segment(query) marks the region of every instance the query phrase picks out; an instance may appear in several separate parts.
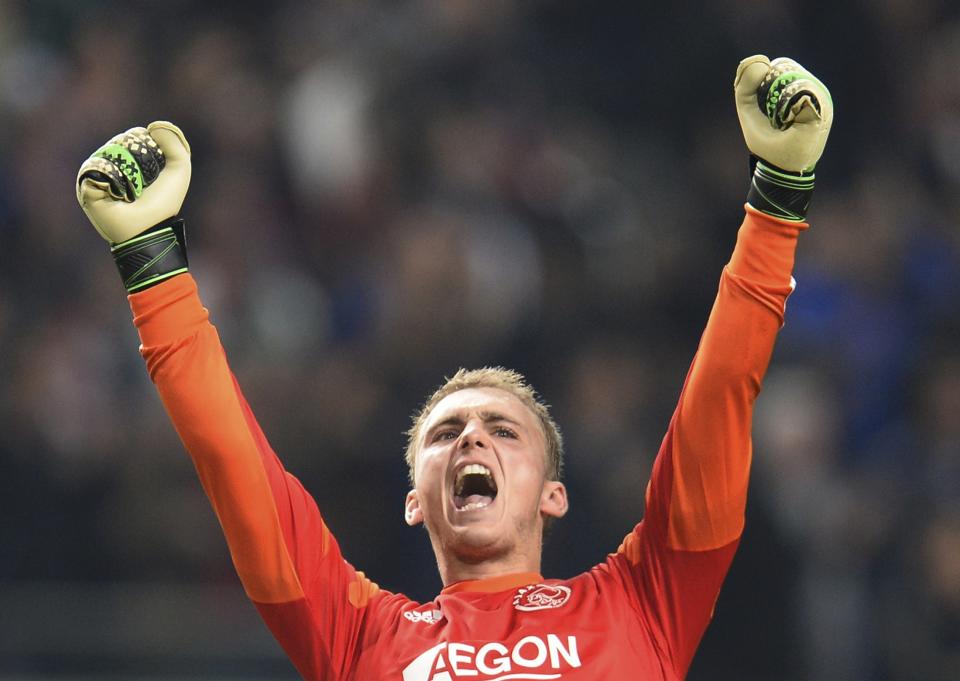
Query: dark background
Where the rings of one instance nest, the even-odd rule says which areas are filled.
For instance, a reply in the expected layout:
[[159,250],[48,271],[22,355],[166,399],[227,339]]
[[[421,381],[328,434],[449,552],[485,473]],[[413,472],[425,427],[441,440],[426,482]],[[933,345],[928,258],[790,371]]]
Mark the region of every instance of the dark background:
[[450,0],[233,3],[228,2],[0,2],[0,679],[293,679],[295,674],[242,595],[212,513],[143,369],[123,292],[105,246],[76,205],[72,183],[81,160],[116,132],[160,118],[179,123],[193,146],[194,174],[186,205],[191,265],[248,398],[281,458],[314,494],[349,560],[386,588],[429,600],[441,586],[426,534],[403,525],[404,429],[426,395],[458,367],[500,363],[525,373],[553,407],[567,441],[571,511],[549,537],[543,572],[568,577],[604,559],[641,516],[645,482],[737,233],[749,176],[730,86],[739,59],[758,52],[795,57],[831,86],[837,114],[795,271],[798,286],[757,408],[753,476],[746,534],[689,678],[700,680],[960,680],[960,150],[960,15],[954,2],[927,0],[648,3]]

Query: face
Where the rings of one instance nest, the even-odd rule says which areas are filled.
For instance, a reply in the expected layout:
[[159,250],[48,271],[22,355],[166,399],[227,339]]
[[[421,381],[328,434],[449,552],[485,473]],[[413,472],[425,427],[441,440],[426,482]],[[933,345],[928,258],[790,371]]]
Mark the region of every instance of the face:
[[451,556],[463,561],[480,561],[508,556],[512,552],[536,551],[539,558],[544,515],[560,518],[567,510],[566,493],[561,482],[545,480],[545,441],[537,418],[514,394],[495,388],[468,388],[448,395],[435,406],[422,428],[415,468],[415,488],[407,495],[406,520],[411,525],[425,523],[438,556]]

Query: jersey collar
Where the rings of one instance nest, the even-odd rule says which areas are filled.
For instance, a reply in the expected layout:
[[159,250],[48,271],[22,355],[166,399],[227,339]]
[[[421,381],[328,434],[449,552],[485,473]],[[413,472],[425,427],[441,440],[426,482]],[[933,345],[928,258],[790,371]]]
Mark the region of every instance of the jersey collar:
[[523,572],[507,574],[489,578],[474,580],[466,580],[453,583],[442,589],[441,594],[447,594],[465,592],[491,593],[503,591],[544,581],[543,576],[535,572]]

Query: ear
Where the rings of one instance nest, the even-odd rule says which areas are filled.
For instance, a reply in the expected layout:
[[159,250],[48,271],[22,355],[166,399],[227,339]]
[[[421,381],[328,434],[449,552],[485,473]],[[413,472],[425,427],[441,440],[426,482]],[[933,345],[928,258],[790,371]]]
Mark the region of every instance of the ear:
[[559,518],[565,515],[568,509],[568,502],[567,493],[565,487],[562,482],[549,480],[544,483],[539,509],[542,514],[555,518]]
[[405,507],[405,520],[408,525],[415,526],[423,522],[423,516],[416,490],[411,490],[406,494]]

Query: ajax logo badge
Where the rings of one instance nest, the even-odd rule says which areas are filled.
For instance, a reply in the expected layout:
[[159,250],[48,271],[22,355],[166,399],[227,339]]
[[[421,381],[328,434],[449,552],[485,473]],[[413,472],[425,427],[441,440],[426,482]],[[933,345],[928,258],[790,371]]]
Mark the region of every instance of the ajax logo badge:
[[571,593],[571,588],[561,585],[553,585],[537,584],[520,588],[513,599],[513,606],[520,611],[534,611],[561,607],[569,600]]

